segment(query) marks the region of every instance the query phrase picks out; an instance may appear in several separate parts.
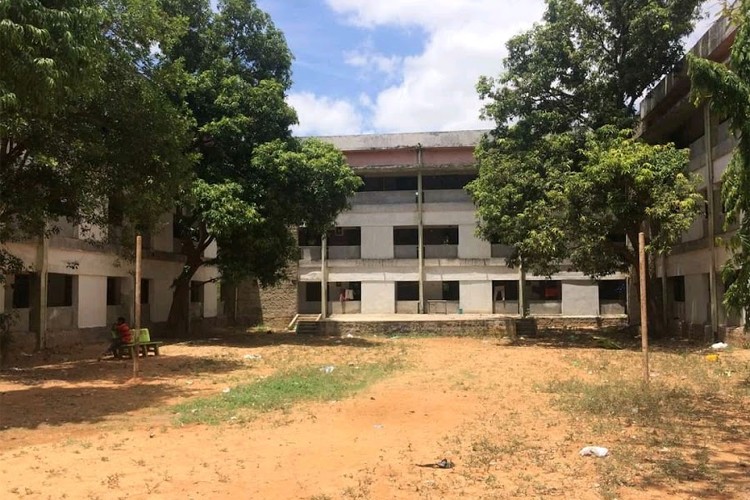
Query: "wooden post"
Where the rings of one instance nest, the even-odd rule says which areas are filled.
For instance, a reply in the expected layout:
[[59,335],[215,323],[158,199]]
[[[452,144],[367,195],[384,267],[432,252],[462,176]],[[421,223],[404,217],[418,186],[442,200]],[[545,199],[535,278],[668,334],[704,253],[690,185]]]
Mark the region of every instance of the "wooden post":
[[643,370],[644,382],[648,385],[650,376],[649,371],[648,346],[648,322],[647,299],[647,285],[646,281],[647,271],[647,262],[645,250],[645,234],[640,231],[638,240],[639,248],[639,275],[640,295],[641,327],[642,346],[643,358]]
[[135,288],[134,321],[135,331],[133,341],[135,345],[133,359],[133,378],[137,378],[139,369],[138,365],[139,351],[139,342],[141,323],[141,276],[142,254],[142,237],[140,234],[136,236],[135,261]]

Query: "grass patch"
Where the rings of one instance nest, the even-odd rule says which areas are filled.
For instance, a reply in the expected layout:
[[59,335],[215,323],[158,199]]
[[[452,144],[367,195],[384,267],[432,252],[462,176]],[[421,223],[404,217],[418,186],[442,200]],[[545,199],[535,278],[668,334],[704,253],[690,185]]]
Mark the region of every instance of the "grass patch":
[[685,387],[673,387],[653,382],[647,387],[639,381],[620,380],[597,383],[587,382],[577,379],[551,381],[544,390],[555,395],[557,403],[564,409],[576,414],[584,413],[600,417],[623,417],[649,424],[653,424],[663,418],[672,418],[680,416],[690,416],[694,409],[695,395],[693,391]]
[[198,398],[175,406],[174,410],[180,423],[204,423],[213,425],[228,421],[245,421],[252,418],[254,414],[287,408],[298,402],[305,401],[327,401],[340,399],[351,395],[390,374],[400,366],[396,360],[383,363],[364,364],[359,366],[337,366],[330,374],[323,371],[320,366],[306,366],[280,372],[255,382],[234,387],[230,392],[208,397]]

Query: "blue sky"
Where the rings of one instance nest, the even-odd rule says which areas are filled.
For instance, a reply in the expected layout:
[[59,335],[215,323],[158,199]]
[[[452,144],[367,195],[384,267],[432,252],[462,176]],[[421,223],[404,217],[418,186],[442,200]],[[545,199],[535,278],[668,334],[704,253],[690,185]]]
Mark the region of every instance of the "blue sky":
[[[405,131],[423,131],[489,128],[490,124],[479,119],[481,105],[474,89],[479,75],[496,75],[501,71],[506,39],[524,30],[540,19],[544,8],[544,0],[257,0],[258,5],[271,15],[275,24],[284,32],[295,59],[293,66],[293,85],[288,99],[298,112],[300,123],[294,131],[299,135],[323,135]],[[710,0],[705,4],[714,12],[720,0]],[[704,32],[709,21],[703,21],[696,31]]]

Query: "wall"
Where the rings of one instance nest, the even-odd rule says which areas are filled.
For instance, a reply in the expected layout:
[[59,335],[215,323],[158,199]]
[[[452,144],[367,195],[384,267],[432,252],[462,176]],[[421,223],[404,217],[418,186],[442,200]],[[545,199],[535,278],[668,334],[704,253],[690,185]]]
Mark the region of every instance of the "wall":
[[562,281],[562,314],[568,316],[599,316],[599,299],[598,294],[599,290],[596,282],[592,281],[577,280],[575,281]]
[[394,258],[393,232],[393,226],[362,226],[361,231],[361,259],[390,259]]
[[463,224],[459,226],[459,234],[458,257],[468,259],[479,259],[490,258],[492,255],[492,246],[489,242],[482,240],[475,235],[476,224]]
[[460,307],[464,313],[493,313],[492,281],[460,281],[459,285]]
[[687,321],[691,323],[704,323],[708,321],[708,312],[710,300],[709,291],[708,274],[690,274],[685,276],[685,302]]
[[362,308],[362,313],[369,314],[392,314],[396,312],[395,307],[395,282],[361,282]]
[[[78,328],[84,328],[103,327],[107,326],[107,307],[106,303],[107,291],[107,276],[99,276],[79,275],[74,283],[74,291],[76,306]],[[77,290],[75,289],[76,285],[77,281]]]

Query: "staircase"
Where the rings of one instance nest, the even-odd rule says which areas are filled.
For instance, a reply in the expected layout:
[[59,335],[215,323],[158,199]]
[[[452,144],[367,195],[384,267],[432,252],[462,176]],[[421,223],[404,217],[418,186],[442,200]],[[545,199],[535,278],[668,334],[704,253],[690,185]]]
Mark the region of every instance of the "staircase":
[[297,318],[295,331],[298,334],[316,335],[320,333],[319,330],[319,321],[322,315],[318,314],[300,314]]

